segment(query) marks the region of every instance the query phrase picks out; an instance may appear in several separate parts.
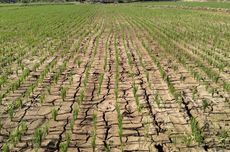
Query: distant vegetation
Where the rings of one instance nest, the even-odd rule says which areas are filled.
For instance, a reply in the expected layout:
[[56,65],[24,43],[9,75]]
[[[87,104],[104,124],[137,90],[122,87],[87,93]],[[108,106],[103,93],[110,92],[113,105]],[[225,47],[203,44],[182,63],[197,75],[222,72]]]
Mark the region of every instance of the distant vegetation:
[[[83,3],[87,2],[96,3],[100,2],[103,3],[121,3],[140,2],[161,2],[159,3],[145,3],[143,4],[148,4],[156,6],[170,6],[189,7],[202,7],[221,8],[229,8],[230,0],[0,0],[0,3],[55,3],[74,2],[79,2]],[[175,2],[177,3],[174,3]]]
[[0,3],[40,3],[55,2],[59,3],[60,2],[95,2],[110,3],[125,3],[134,2],[143,1],[141,2],[146,1],[177,1],[175,0],[0,0]]

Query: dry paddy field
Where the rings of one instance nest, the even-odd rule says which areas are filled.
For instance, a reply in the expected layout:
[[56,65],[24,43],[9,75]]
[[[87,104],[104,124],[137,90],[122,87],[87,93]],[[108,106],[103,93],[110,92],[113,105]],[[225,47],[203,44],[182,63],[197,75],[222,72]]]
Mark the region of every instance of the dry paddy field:
[[230,16],[228,8],[222,8],[202,9],[195,6],[183,7],[158,6],[154,3],[139,3],[135,4],[102,5],[96,4],[50,5],[33,5],[29,6],[5,5],[0,5],[0,146],[1,152],[27,152],[36,151],[40,152],[67,151],[72,152],[109,151],[113,152],[122,151],[126,152],[137,151],[163,152],[180,151],[188,152],[217,151],[230,151],[230,31]]

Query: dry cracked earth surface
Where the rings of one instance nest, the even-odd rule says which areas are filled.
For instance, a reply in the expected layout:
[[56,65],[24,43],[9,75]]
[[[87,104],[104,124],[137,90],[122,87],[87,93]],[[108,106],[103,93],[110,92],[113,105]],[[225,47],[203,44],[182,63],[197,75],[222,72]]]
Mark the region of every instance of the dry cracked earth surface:
[[[0,132],[0,146],[2,150],[7,147],[9,151],[25,152],[36,151],[42,152],[67,151],[77,151],[81,152],[96,151],[156,151],[160,152],[175,151],[230,151],[229,133],[230,115],[229,92],[222,89],[223,81],[230,82],[229,65],[225,72],[220,73],[218,82],[214,83],[196,63],[202,56],[203,50],[191,51],[194,46],[192,42],[185,45],[169,37],[165,39],[165,43],[171,43],[171,49],[178,48],[185,54],[192,56],[194,60],[186,60],[186,65],[182,64],[174,52],[166,51],[164,40],[159,38],[167,36],[166,32],[154,22],[154,18],[161,21],[157,16],[150,16],[154,9],[134,7],[132,9],[125,6],[105,6],[85,6],[79,11],[82,15],[72,14],[81,6],[57,6],[64,10],[72,10],[64,16],[72,15],[72,19],[59,25],[57,20],[45,23],[42,19],[40,23],[52,25],[53,30],[65,25],[64,35],[61,39],[49,38],[44,39],[35,46],[34,51],[29,49],[22,57],[21,62],[31,71],[17,88],[12,91],[8,86],[19,78],[14,72],[9,77],[10,81],[1,88],[1,93],[5,95],[0,106],[0,117],[2,126]],[[13,108],[13,117],[10,117],[10,103],[18,104],[19,99],[21,99],[21,107]],[[195,79],[192,70],[200,74],[204,81]],[[13,61],[5,67],[17,68],[17,63]],[[42,139],[36,140],[36,133],[40,129]],[[205,59],[202,63],[216,71]],[[53,6],[49,6],[53,12],[58,11]],[[21,45],[18,49],[25,49],[29,47]],[[215,88],[215,92],[210,92],[208,88]],[[38,67],[34,69],[35,63],[39,63]],[[145,17],[144,12],[150,12]],[[19,77],[23,72],[19,70]],[[31,9],[40,9],[45,6]],[[176,11],[174,8],[167,11]],[[205,15],[209,13],[200,11]]]

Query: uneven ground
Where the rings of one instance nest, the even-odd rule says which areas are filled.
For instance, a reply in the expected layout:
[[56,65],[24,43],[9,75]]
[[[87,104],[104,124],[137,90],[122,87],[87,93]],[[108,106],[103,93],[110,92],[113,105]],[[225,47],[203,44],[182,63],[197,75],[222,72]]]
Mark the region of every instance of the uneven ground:
[[[0,109],[0,148],[4,151],[87,151],[210,151],[230,151],[230,40],[230,16],[228,9],[212,9],[169,7],[146,5],[147,4],[117,5],[53,5],[31,6],[0,6],[0,13]],[[54,120],[54,111],[58,113]]]

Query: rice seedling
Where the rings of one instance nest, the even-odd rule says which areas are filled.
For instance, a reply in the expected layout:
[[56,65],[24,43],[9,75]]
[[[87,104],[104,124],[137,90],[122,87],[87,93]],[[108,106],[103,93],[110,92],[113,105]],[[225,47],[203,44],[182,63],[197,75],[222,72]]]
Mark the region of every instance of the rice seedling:
[[80,108],[78,103],[77,102],[74,106],[73,111],[73,119],[76,120],[77,120],[78,115]]
[[67,152],[68,148],[68,146],[67,142],[64,142],[60,144],[60,152]]
[[191,122],[192,136],[195,141],[199,144],[201,144],[203,141],[203,139],[200,128],[198,126],[198,121],[193,117],[192,119],[191,117]]
[[73,117],[70,122],[70,126],[71,132],[73,132],[74,126],[75,121]]
[[57,121],[56,116],[57,118],[58,112],[58,110],[57,109],[53,109],[51,112],[52,119],[55,121]]
[[13,103],[9,104],[7,108],[7,112],[11,120],[13,119],[14,113],[14,109],[15,107]]
[[122,143],[123,128],[123,118],[122,114],[120,110],[120,107],[118,103],[117,102],[115,106],[117,107],[115,107],[117,112],[118,126],[119,131],[118,129],[118,132],[121,145]]
[[98,94],[98,97],[101,92],[101,88],[104,77],[104,74],[101,73],[99,76],[98,81],[98,87],[97,96]]
[[10,149],[8,144],[6,143],[4,143],[2,147],[2,152],[10,152]]
[[15,103],[15,107],[18,108],[20,107],[21,109],[23,105],[22,98],[21,100],[20,98],[16,100]]
[[60,92],[62,100],[64,101],[65,98],[67,93],[67,88],[63,87],[61,87],[61,94]]
[[78,67],[79,69],[82,62],[79,58],[79,60],[77,60],[77,62]]
[[46,124],[42,127],[40,127],[36,129],[35,130],[33,138],[33,146],[37,152],[38,147],[39,148],[40,148],[42,141],[44,138],[48,133],[49,128],[49,124]]
[[42,105],[45,101],[45,94],[44,93],[40,95],[40,100],[39,100]]

